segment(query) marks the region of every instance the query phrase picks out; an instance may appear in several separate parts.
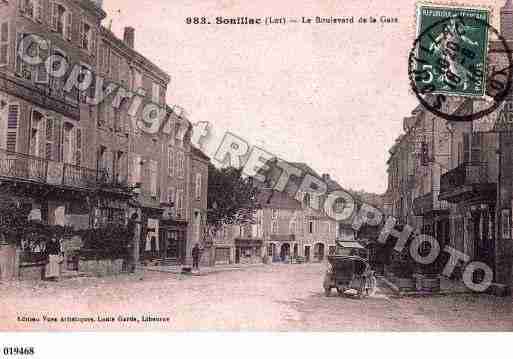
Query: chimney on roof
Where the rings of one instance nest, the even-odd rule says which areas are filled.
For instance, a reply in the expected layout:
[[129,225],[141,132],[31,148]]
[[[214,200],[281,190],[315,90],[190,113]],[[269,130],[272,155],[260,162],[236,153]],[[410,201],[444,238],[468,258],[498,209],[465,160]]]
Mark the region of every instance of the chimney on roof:
[[135,29],[132,27],[125,27],[124,30],[124,42],[128,47],[132,49],[134,48],[135,38]]
[[503,37],[507,40],[513,40],[513,4],[511,0],[507,0],[505,4],[500,11],[500,32]]
[[323,174],[322,176],[322,180],[325,182],[329,181],[330,179],[330,175],[328,174]]

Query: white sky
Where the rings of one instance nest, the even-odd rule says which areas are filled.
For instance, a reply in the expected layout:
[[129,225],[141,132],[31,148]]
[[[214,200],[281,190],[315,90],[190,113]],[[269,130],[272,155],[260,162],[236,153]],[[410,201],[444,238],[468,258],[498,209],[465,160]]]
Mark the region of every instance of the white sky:
[[[321,0],[315,1],[279,0],[138,0],[104,0],[104,8],[113,22],[112,30],[121,38],[124,25],[136,28],[136,49],[170,74],[173,79],[167,93],[169,103],[182,105],[190,115],[191,122],[208,121],[215,127],[215,133],[219,135],[228,130],[286,160],[307,163],[319,173],[329,173],[344,187],[382,193],[387,188],[386,163],[389,149],[402,130],[402,120],[419,104],[409,91],[407,71],[407,57],[415,35],[415,2],[411,0],[384,1],[380,0]],[[214,24],[216,16],[230,17],[243,16],[253,17],[350,16],[378,17],[377,24],[332,24],[240,25],[186,25],[185,18],[190,16],[208,16]],[[469,0],[467,4],[490,5],[493,9],[493,23],[497,28],[499,9],[504,0]],[[395,24],[380,24],[379,16],[396,17],[400,21]]]

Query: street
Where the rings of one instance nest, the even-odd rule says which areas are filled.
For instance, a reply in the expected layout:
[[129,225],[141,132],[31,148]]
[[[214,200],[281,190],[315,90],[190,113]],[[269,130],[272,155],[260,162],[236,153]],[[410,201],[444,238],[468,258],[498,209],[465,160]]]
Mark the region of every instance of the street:
[[[482,295],[462,295],[399,298],[381,285],[372,297],[362,300],[336,295],[334,290],[330,298],[324,296],[322,286],[325,264],[253,266],[235,270],[210,273],[199,276],[189,276],[145,270],[141,275],[122,275],[117,277],[65,279],[59,282],[17,282],[0,284],[1,330],[102,330],[123,329],[146,330],[207,330],[338,331],[459,331],[463,330],[482,331],[513,331],[512,299]],[[83,321],[59,321],[63,317],[83,318]]]

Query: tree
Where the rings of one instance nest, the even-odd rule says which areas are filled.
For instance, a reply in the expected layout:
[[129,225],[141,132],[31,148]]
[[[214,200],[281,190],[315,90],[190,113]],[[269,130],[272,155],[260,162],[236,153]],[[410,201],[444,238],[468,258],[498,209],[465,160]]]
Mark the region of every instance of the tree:
[[254,215],[259,206],[257,200],[258,189],[253,184],[253,179],[249,177],[242,177],[242,170],[231,167],[221,168],[217,168],[213,165],[209,163],[208,198],[208,208],[206,232],[205,233],[206,239],[212,240],[223,225],[253,223]]

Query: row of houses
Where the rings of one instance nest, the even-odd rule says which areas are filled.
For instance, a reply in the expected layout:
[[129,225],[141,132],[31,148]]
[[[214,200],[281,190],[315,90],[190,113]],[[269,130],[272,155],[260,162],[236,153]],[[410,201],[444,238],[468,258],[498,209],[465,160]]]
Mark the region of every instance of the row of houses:
[[[191,144],[192,126],[184,113],[166,104],[167,88],[171,80],[170,75],[135,50],[135,30],[130,27],[125,28],[122,40],[101,23],[107,16],[100,0],[0,0],[0,190],[2,194],[15,198],[31,209],[31,216],[49,225],[57,225],[77,230],[126,223],[133,212],[138,212],[141,225],[140,257],[146,260],[170,258],[177,261],[189,261],[192,245],[200,241],[206,217],[209,158]],[[93,85],[85,90],[73,88],[67,93],[65,77],[50,76],[44,64],[32,65],[23,60],[18,50],[25,39],[34,33],[46,40],[48,45],[31,50],[42,57],[52,55],[57,59],[52,63],[56,68],[69,63],[68,76],[72,69],[71,65],[78,64],[90,73],[104,78],[104,90],[109,83],[142,96],[141,102],[152,103],[167,126],[153,135],[144,131],[135,123],[143,117],[142,107],[135,114],[128,98],[116,91],[97,105],[86,100],[98,92]],[[111,104],[118,100],[118,107]]]
[[[501,107],[493,114],[472,122],[445,121],[420,106],[413,110],[411,116],[404,118],[403,125],[404,133],[399,136],[389,152],[388,167],[388,187],[385,197],[385,209],[388,215],[394,216],[402,224],[409,224],[420,232],[434,236],[440,242],[442,249],[446,244],[468,255],[469,259],[484,262],[493,268],[495,287],[506,288],[512,284],[513,244],[511,232],[511,219],[513,175],[513,138],[509,121],[498,121],[511,110],[513,96],[509,96]],[[460,100],[450,96],[441,109],[445,113],[460,115],[474,113],[483,108],[479,100]],[[501,34],[508,41],[513,40],[513,6],[509,0],[501,10]],[[491,41],[489,51],[489,66],[493,68],[505,68],[506,50],[498,40]]]
[[378,230],[369,232],[369,228],[364,226],[359,231],[355,231],[352,226],[354,216],[363,202],[358,196],[354,196],[356,210],[351,217],[339,222],[334,217],[334,211],[349,205],[340,198],[333,204],[334,208],[325,208],[324,201],[332,192],[345,190],[327,174],[320,175],[305,163],[288,162],[288,165],[301,170],[303,174],[313,176],[327,185],[327,192],[322,195],[314,191],[303,191],[299,190],[302,179],[292,176],[282,192],[272,189],[281,176],[281,170],[271,162],[268,163],[269,170],[262,174],[265,178],[264,182],[254,181],[259,189],[257,200],[259,207],[251,223],[240,225],[226,225],[218,232],[214,241],[215,263],[251,263],[290,262],[301,260],[308,262],[319,262],[325,260],[328,255],[336,253],[338,244],[342,241],[360,241],[364,244],[377,237]]

